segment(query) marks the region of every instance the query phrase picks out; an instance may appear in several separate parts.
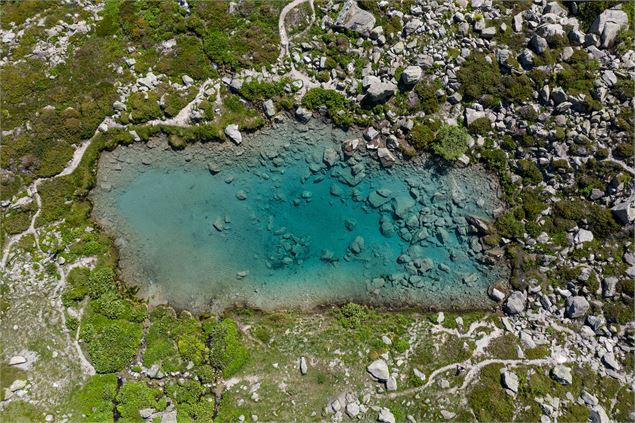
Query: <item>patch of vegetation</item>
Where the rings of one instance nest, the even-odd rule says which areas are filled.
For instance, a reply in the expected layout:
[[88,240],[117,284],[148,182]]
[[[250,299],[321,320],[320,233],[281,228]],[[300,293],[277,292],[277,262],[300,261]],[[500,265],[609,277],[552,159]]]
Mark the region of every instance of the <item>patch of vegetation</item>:
[[466,130],[461,127],[450,125],[443,125],[437,133],[432,147],[434,152],[445,160],[452,161],[457,159],[467,152],[468,148],[468,140],[469,136]]
[[115,397],[118,387],[118,380],[116,375],[112,374],[98,374],[92,376],[82,387],[74,391],[70,399],[70,408],[73,413],[73,420],[81,422],[109,422],[114,420],[113,414]]
[[481,369],[480,378],[479,382],[472,388],[468,395],[468,404],[473,411],[478,421],[512,421],[514,416],[514,404],[512,398],[503,391],[500,381],[500,369],[502,366],[498,364],[492,364]]
[[166,400],[163,396],[163,391],[159,388],[154,388],[147,385],[143,382],[125,382],[117,394],[116,398],[117,404],[117,411],[119,415],[118,421],[123,422],[136,422],[140,421],[140,410],[147,408],[151,408],[160,411],[166,409]]
[[218,322],[206,322],[203,328],[206,335],[209,348],[209,362],[211,366],[220,371],[227,378],[233,375],[244,366],[249,357],[248,351],[241,341],[236,323],[230,319],[224,319]]
[[310,110],[317,110],[324,106],[328,114],[335,124],[347,126],[353,123],[353,119],[350,112],[351,105],[344,95],[334,90],[318,88],[309,89],[302,99],[302,105]]

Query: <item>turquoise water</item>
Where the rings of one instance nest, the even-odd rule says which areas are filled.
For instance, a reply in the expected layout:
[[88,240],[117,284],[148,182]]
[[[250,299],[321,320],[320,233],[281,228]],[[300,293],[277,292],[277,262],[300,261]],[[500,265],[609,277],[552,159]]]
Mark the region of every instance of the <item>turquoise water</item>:
[[464,216],[473,215],[489,220],[498,204],[494,184],[479,170],[453,170],[442,173],[427,162],[395,165],[387,171],[361,151],[347,158],[340,151],[341,142],[354,136],[317,122],[310,126],[288,123],[247,138],[242,145],[196,145],[175,153],[162,142],[117,148],[114,152],[103,154],[99,167],[98,185],[93,194],[96,218],[115,238],[121,254],[120,266],[126,280],[140,288],[140,294],[156,303],[167,302],[179,307],[221,309],[237,303],[266,308],[293,306],[309,307],[326,303],[354,301],[395,306],[409,305],[471,307],[487,304],[487,287],[505,275],[504,265],[484,266],[476,234],[471,233]]

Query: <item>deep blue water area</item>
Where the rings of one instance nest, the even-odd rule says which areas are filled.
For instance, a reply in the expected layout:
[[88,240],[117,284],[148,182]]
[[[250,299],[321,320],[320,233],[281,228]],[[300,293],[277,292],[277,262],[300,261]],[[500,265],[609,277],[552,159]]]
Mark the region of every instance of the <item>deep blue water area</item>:
[[126,281],[139,287],[141,294],[155,303],[168,302],[178,307],[222,309],[233,304],[247,304],[266,309],[353,301],[394,306],[414,305],[463,308],[487,305],[487,287],[505,277],[507,268],[502,264],[486,264],[477,234],[469,226],[466,215],[491,220],[497,207],[496,184],[480,169],[438,169],[429,162],[399,163],[385,170],[362,149],[349,156],[342,153],[341,143],[357,136],[317,122],[309,125],[286,123],[245,138],[242,145],[197,144],[180,151],[171,151],[163,141],[127,146],[103,154],[99,164],[98,183],[93,195],[95,217],[115,238],[121,254],[120,266]]

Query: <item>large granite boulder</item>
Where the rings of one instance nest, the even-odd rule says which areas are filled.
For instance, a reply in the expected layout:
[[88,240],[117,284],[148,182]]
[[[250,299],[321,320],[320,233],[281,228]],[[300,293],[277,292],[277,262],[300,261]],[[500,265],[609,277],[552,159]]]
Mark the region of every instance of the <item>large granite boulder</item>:
[[568,317],[573,319],[577,318],[582,317],[586,314],[590,306],[588,302],[585,297],[581,296],[572,296],[567,298],[566,303],[566,313]]
[[525,294],[519,291],[514,291],[508,298],[503,308],[506,313],[512,315],[518,314],[525,310],[526,302],[526,298]]
[[356,1],[352,0],[347,0],[333,25],[337,28],[351,30],[363,35],[369,35],[371,30],[375,27],[376,20],[373,14],[358,7]]
[[623,29],[628,27],[628,16],[625,11],[620,10],[608,9],[598,15],[588,32],[599,35],[602,48],[609,48],[613,46],[619,32]]
[[364,100],[373,103],[382,103],[388,100],[396,91],[397,87],[394,83],[390,82],[385,82],[375,76],[369,76],[363,79],[363,85],[367,87],[366,90],[366,95]]

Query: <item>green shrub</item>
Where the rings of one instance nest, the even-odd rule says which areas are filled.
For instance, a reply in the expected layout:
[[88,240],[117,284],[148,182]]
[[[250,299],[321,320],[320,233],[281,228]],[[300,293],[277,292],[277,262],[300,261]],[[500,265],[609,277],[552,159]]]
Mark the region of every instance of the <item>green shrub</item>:
[[288,82],[288,80],[284,79],[280,81],[259,81],[254,79],[243,83],[240,89],[240,93],[246,100],[254,102],[255,101],[262,101],[280,96],[284,94],[284,87]]
[[415,87],[415,91],[419,99],[418,110],[422,111],[427,114],[431,114],[437,112],[439,109],[439,103],[436,95],[437,87],[432,83],[424,79],[419,81]]
[[302,105],[311,110],[316,110],[325,105],[328,114],[335,124],[345,126],[349,126],[353,123],[352,119],[353,119],[350,108],[351,107],[350,103],[343,94],[331,89],[313,88],[308,90],[302,99]]
[[540,170],[534,162],[530,160],[523,159],[518,161],[517,165],[518,173],[523,177],[526,182],[533,184],[537,184],[543,181],[543,176]]
[[468,127],[468,129],[471,133],[485,136],[491,129],[491,121],[486,117],[482,117],[473,121]]
[[497,219],[495,224],[496,228],[500,235],[510,239],[517,238],[521,238],[524,232],[524,225],[519,221],[516,218],[513,211],[508,211]]
[[93,299],[95,299],[108,292],[116,289],[114,281],[115,281],[115,275],[113,269],[108,266],[98,266],[90,274],[87,286],[88,295]]
[[230,37],[223,31],[212,31],[204,38],[204,51],[213,62],[221,66],[234,67],[237,63],[237,59],[231,51],[230,48]]
[[409,134],[409,141],[412,146],[418,150],[421,150],[426,148],[431,144],[435,137],[434,131],[426,124],[417,124],[412,129]]
[[133,322],[142,322],[146,316],[146,311],[143,305],[135,303],[131,300],[121,298],[116,291],[113,291],[102,294],[98,299],[91,301],[91,306],[94,312],[98,313],[107,317],[112,320],[121,319]]
[[444,125],[437,133],[433,145],[434,152],[446,160],[452,161],[457,159],[467,152],[468,148],[467,144],[469,136],[466,130],[461,127],[449,125]]
[[118,387],[118,380],[116,375],[112,374],[99,374],[91,376],[85,384],[71,395],[71,403],[73,412],[73,416],[72,420],[82,422],[110,422],[114,420],[113,412],[115,397]]
[[501,365],[490,365],[482,368],[479,382],[472,388],[468,395],[468,403],[471,409],[473,410],[478,421],[511,421],[514,416],[514,405],[510,396],[505,394],[501,386],[499,369]]
[[117,394],[117,409],[120,422],[138,422],[141,420],[139,410],[146,408],[152,408],[158,411],[163,411],[166,407],[166,399],[162,397],[162,389],[151,387],[142,382],[126,382],[121,388]]
[[563,200],[554,204],[554,217],[566,221],[573,222],[581,227],[587,227],[596,236],[600,238],[606,238],[619,231],[620,226],[615,220],[610,210],[598,204],[585,200]]
[[128,100],[128,109],[130,112],[130,116],[133,123],[141,123],[160,118],[164,115],[158,102],[160,98],[156,92],[136,92],[131,94]]
[[81,321],[80,336],[84,343],[88,357],[98,373],[110,373],[119,371],[125,368],[135,356],[140,344],[142,333],[142,329],[140,324],[122,320],[111,320],[104,316],[93,312],[89,310],[86,317]]
[[466,60],[457,73],[457,78],[461,86],[461,91],[465,100],[470,101],[478,101],[483,95],[488,94],[498,99],[500,98],[500,92],[502,83],[501,74],[495,60],[487,61],[484,54],[473,52]]
[[237,326],[233,320],[229,319],[224,319],[219,322],[211,322],[204,326],[204,330],[207,336],[207,341],[209,348],[209,362],[211,366],[222,373],[225,378],[230,377],[240,370],[248,360],[249,354],[247,349],[241,342]]
[[367,307],[357,304],[353,303],[349,303],[344,305],[338,310],[337,314],[337,318],[339,322],[344,328],[351,329],[356,329],[364,325],[367,321],[369,313]]
[[62,294],[62,300],[65,306],[71,306],[75,302],[80,301],[88,295],[88,288],[90,273],[90,269],[83,267],[75,267],[67,275],[65,288]]
[[211,64],[204,50],[203,45],[197,37],[189,36],[176,36],[177,46],[169,53],[161,57],[157,64],[157,70],[162,73],[174,78],[180,78],[184,75],[188,75],[197,80],[202,80],[216,75],[215,71],[211,66]]

